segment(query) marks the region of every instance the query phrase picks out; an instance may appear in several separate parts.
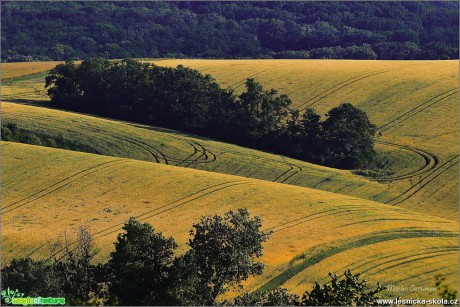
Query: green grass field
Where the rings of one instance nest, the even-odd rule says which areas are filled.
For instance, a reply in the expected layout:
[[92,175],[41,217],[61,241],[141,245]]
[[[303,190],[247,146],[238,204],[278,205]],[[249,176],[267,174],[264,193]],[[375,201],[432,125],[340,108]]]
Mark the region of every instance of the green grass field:
[[[348,268],[363,272],[371,283],[395,284],[402,280],[408,283],[432,288],[436,274],[445,275],[450,285],[457,284],[458,234],[458,223],[397,207],[319,190],[180,167],[14,143],[4,141],[2,157],[3,178],[2,211],[2,256],[5,262],[15,256],[50,257],[48,243],[64,232],[72,233],[79,225],[88,224],[101,250],[100,259],[105,259],[110,251],[123,223],[132,215],[150,223],[157,229],[176,238],[180,246],[180,252],[184,251],[192,223],[198,221],[200,216],[246,207],[254,214],[262,218],[263,228],[275,232],[265,245],[263,261],[267,266],[264,274],[247,282],[247,290],[269,289],[280,284],[298,293],[308,290],[314,281],[323,281],[328,271],[341,273]],[[435,292],[416,293],[423,297],[431,297]],[[407,293],[386,293],[390,297],[398,295],[406,297]]]

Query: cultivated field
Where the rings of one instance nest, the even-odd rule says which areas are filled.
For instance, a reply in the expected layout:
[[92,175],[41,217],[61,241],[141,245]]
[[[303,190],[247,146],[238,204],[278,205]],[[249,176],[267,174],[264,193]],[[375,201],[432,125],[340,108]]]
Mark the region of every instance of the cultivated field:
[[[262,217],[264,228],[273,230],[274,234],[265,246],[264,262],[268,265],[263,276],[247,281],[248,290],[269,289],[280,284],[298,293],[308,290],[314,281],[326,282],[328,271],[340,273],[349,268],[362,273],[372,284],[380,280],[384,285],[433,287],[436,274],[445,275],[450,286],[456,288],[458,269],[458,61],[347,61],[313,60],[163,60],[154,63],[175,66],[180,63],[213,75],[220,84],[241,92],[246,78],[253,77],[268,88],[273,87],[291,96],[295,108],[313,107],[323,114],[343,101],[351,102],[366,111],[381,133],[377,138],[376,147],[390,158],[391,175],[371,180],[348,171],[333,169],[171,130],[90,116],[43,107],[48,98],[43,87],[46,73],[55,63],[2,63],[2,121],[16,123],[21,129],[48,137],[62,137],[100,154],[88,154],[6,142],[2,142],[2,256],[5,262],[16,256],[50,257],[48,243],[65,230],[74,230],[82,224],[88,224],[101,248],[100,260],[105,260],[121,226],[131,216],[136,216],[178,240],[181,252],[185,251],[189,228],[201,215],[219,213],[245,206],[253,213]],[[387,292],[388,297],[433,297],[434,291]]]
[[[381,135],[377,140],[377,147],[391,158],[390,169],[396,173],[386,178],[380,178],[381,183],[378,189],[386,192],[376,196],[374,188],[364,193],[353,193],[355,183],[343,189],[331,189],[296,175],[288,177],[304,166],[292,160],[282,167],[295,168],[276,180],[375,200],[413,209],[417,211],[457,220],[458,201],[458,61],[363,61],[341,60],[162,60],[153,62],[159,65],[175,66],[182,64],[212,75],[223,87],[231,87],[237,92],[243,90],[245,78],[253,77],[267,87],[275,87],[292,98],[294,107],[301,110],[307,107],[313,107],[323,114],[343,101],[351,102],[367,112],[370,118],[379,128]],[[42,76],[35,75],[24,80],[18,79],[2,86],[2,101],[23,102],[37,102],[45,100]],[[220,167],[209,167],[201,163],[200,167],[208,170],[264,179],[272,181],[283,172],[264,170],[262,174],[250,167],[253,163],[238,164],[244,159],[232,159],[236,164]],[[142,140],[162,152],[161,144],[151,135]],[[102,149],[103,154],[140,158],[124,152],[130,148],[111,153]],[[40,125],[52,129],[60,123],[43,118]],[[7,108],[4,103],[4,118],[16,120],[8,111],[16,107]],[[28,121],[30,111],[23,119],[24,124],[35,128],[39,125]],[[15,65],[23,65],[17,69],[25,70],[24,63],[13,63],[7,68],[13,72]],[[152,160],[153,156],[144,151],[144,160]],[[74,119],[73,126],[79,126],[78,120]],[[35,62],[29,66],[40,67]],[[23,108],[15,114],[25,112]],[[79,138],[86,138],[79,133]],[[190,167],[197,167],[195,162]],[[109,134],[114,130],[110,127]]]
[[387,184],[380,184],[369,180],[345,170],[338,170],[280,156],[182,133],[176,131],[111,120],[51,109],[11,103],[3,103],[2,110],[2,121],[7,122],[13,122],[23,129],[52,137],[62,136],[66,139],[72,140],[101,154],[118,157],[128,158],[209,171],[315,188],[323,190],[365,198],[382,202],[388,201],[398,196],[404,190],[392,188]]
[[[394,167],[400,170],[405,169],[407,161],[404,157],[408,150],[431,164],[429,168],[432,175],[425,177],[429,172],[412,179],[407,183],[413,187],[395,203],[410,196],[411,201],[400,205],[436,215],[443,211],[446,217],[454,215],[456,220],[458,209],[458,141],[459,61],[364,61],[342,60],[167,60],[155,63],[159,65],[175,66],[182,64],[210,74],[224,87],[231,87],[238,93],[244,89],[244,80],[249,77],[254,78],[266,87],[279,89],[280,93],[288,94],[293,101],[293,107],[302,110],[308,107],[312,107],[322,114],[343,102],[349,102],[366,111],[371,121],[377,125],[382,134],[377,143],[391,150],[397,149]],[[407,150],[394,148],[398,146],[408,146]]]
[[3,83],[3,81],[12,80],[21,77],[29,76],[47,71],[53,68],[58,64],[63,62],[55,61],[49,61],[47,62],[30,62],[8,63],[1,63],[1,79]]
[[[157,229],[176,238],[183,252],[186,248],[189,228],[203,215],[219,213],[245,206],[254,214],[262,217],[264,228],[275,231],[265,246],[263,261],[267,264],[265,274],[247,282],[248,290],[268,289],[281,284],[299,293],[310,288],[313,281],[325,281],[327,271],[342,272],[349,267],[362,272],[372,285],[379,280],[384,284],[413,284],[423,287],[433,287],[435,274],[444,274],[451,286],[455,286],[458,279],[458,223],[397,207],[352,197],[301,187],[142,161],[109,157],[7,142],[2,142],[2,177],[2,255],[4,262],[14,256],[50,257],[48,243],[65,230],[70,232],[85,223],[89,225],[101,250],[101,260],[107,256],[123,223],[132,215],[149,222]],[[436,294],[432,291],[422,291],[417,293],[403,292],[385,293],[390,297],[430,297]]]

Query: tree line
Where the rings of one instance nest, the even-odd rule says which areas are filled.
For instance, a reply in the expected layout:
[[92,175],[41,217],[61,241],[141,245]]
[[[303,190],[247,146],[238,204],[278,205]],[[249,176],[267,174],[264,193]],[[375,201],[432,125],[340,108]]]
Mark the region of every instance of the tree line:
[[379,283],[375,289],[371,289],[360,275],[347,270],[341,280],[337,275],[329,273],[331,281],[324,284],[316,283],[312,290],[305,292],[302,297],[291,293],[286,289],[278,287],[272,290],[252,293],[245,292],[231,299],[223,299],[219,297],[230,290],[243,289],[242,282],[253,276],[261,275],[265,266],[261,261],[263,245],[272,233],[261,230],[261,220],[258,216],[252,217],[246,209],[239,209],[235,212],[230,211],[222,215],[204,216],[192,228],[188,245],[189,249],[181,255],[174,255],[178,245],[172,237],[165,237],[162,233],[157,231],[148,223],[143,223],[133,217],[125,223],[114,244],[114,249],[106,263],[96,263],[95,258],[99,251],[87,226],[80,227],[74,240],[65,232],[60,240],[49,244],[51,256],[48,260],[34,260],[29,257],[14,259],[2,268],[2,288],[18,289],[27,296],[56,297],[65,297],[68,305],[177,305],[212,306],[216,305],[233,306],[284,306],[288,305],[311,306],[368,306],[377,304],[378,293],[385,289]]
[[133,60],[111,61],[96,58],[87,60],[78,65],[71,61],[55,66],[46,78],[46,85],[52,104],[56,107],[190,132],[254,148],[268,151],[316,163],[339,168],[365,168],[374,162],[376,154],[374,147],[374,136],[377,128],[368,119],[366,113],[349,103],[344,103],[328,112],[324,120],[311,108],[302,113],[290,108],[292,101],[287,95],[280,95],[275,89],[265,90],[262,85],[252,79],[247,79],[245,83],[246,90],[239,95],[235,95],[232,89],[222,89],[210,75],[203,75],[199,71],[181,66],[174,68],[158,66]]
[[384,59],[458,59],[459,30],[458,2],[394,1],[292,2],[288,1],[216,2],[211,1],[153,2],[109,2],[93,3],[89,2],[35,3],[5,1],[1,3],[2,31],[2,61],[63,60],[96,57],[118,58],[149,57],[238,58],[309,58]]

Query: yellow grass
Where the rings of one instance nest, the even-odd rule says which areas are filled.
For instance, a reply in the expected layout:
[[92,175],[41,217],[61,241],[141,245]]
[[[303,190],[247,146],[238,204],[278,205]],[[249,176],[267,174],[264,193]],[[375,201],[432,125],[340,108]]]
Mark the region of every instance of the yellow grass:
[[[248,281],[246,289],[253,290],[283,285],[298,293],[308,290],[314,281],[323,281],[328,271],[341,272],[348,268],[362,271],[371,284],[380,281],[385,285],[392,284],[397,286],[412,285],[432,288],[436,274],[445,275],[450,285],[456,287],[458,279],[458,223],[400,208],[357,198],[301,187],[154,163],[60,150],[21,144],[3,142],[2,163],[2,238],[2,256],[4,261],[14,256],[31,255],[38,258],[48,257],[47,241],[55,239],[63,230],[72,231],[82,224],[88,224],[101,248],[101,261],[107,258],[122,224],[131,216],[147,221],[168,236],[175,236],[180,246],[179,252],[185,251],[189,228],[203,215],[225,212],[240,207],[247,207],[251,213],[262,217],[264,229],[274,230],[272,237],[265,245],[263,262],[267,264],[264,275]],[[410,294],[399,292],[385,293],[390,297],[432,297],[436,292],[427,291]]]

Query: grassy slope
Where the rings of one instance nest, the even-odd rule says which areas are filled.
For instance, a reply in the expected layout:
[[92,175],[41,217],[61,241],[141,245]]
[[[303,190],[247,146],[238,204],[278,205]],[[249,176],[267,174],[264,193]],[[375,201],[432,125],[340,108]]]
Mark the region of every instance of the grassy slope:
[[[443,217],[457,219],[458,205],[458,69],[458,61],[362,61],[328,60],[163,60],[154,62],[157,64],[174,66],[180,63],[211,74],[225,87],[233,87],[237,93],[242,90],[244,81],[247,77],[254,77],[267,87],[273,87],[292,97],[295,107],[302,109],[310,105],[323,114],[332,107],[344,101],[349,101],[366,111],[373,122],[379,126],[382,133],[377,142],[377,148],[391,156],[391,168],[396,174],[387,178],[383,178],[382,183],[391,185],[395,199],[389,203]],[[19,79],[2,86],[2,101],[33,102],[46,100],[43,87],[43,76],[36,75],[23,80]],[[259,171],[244,167],[236,170],[234,165],[228,168],[240,175],[272,180],[278,176],[274,174],[258,175]],[[339,192],[386,202],[393,198],[383,194],[372,199],[373,192],[356,194],[348,189],[355,189],[353,184]],[[302,176],[295,176],[288,179],[288,183],[296,184],[334,191],[323,185],[317,186],[315,181],[306,183]],[[213,167],[208,170],[229,173],[225,169]],[[155,143],[154,147],[158,150],[160,145],[149,137],[148,143]],[[15,66],[23,63],[12,63],[8,70],[13,71]],[[38,65],[30,62],[33,67]],[[380,188],[386,190],[385,185]]]
[[[268,288],[282,284],[297,292],[306,291],[312,282],[324,279],[327,271],[341,272],[350,267],[363,272],[371,283],[414,285],[432,288],[435,274],[444,274],[451,285],[457,284],[458,223],[375,202],[307,188],[153,163],[4,142],[2,156],[3,179],[2,211],[2,258],[7,260],[14,256],[48,257],[47,241],[56,238],[64,229],[71,230],[86,222],[97,238],[96,243],[101,247],[102,257],[107,256],[123,222],[133,215],[153,224],[155,228],[177,238],[181,251],[185,250],[191,224],[206,214],[220,213],[239,207],[246,207],[254,214],[262,217],[264,228],[274,230],[272,238],[266,243],[263,260],[267,265],[264,275],[248,282],[248,289]],[[414,293],[387,293],[389,297],[404,296],[431,297],[435,293],[428,291]]]

